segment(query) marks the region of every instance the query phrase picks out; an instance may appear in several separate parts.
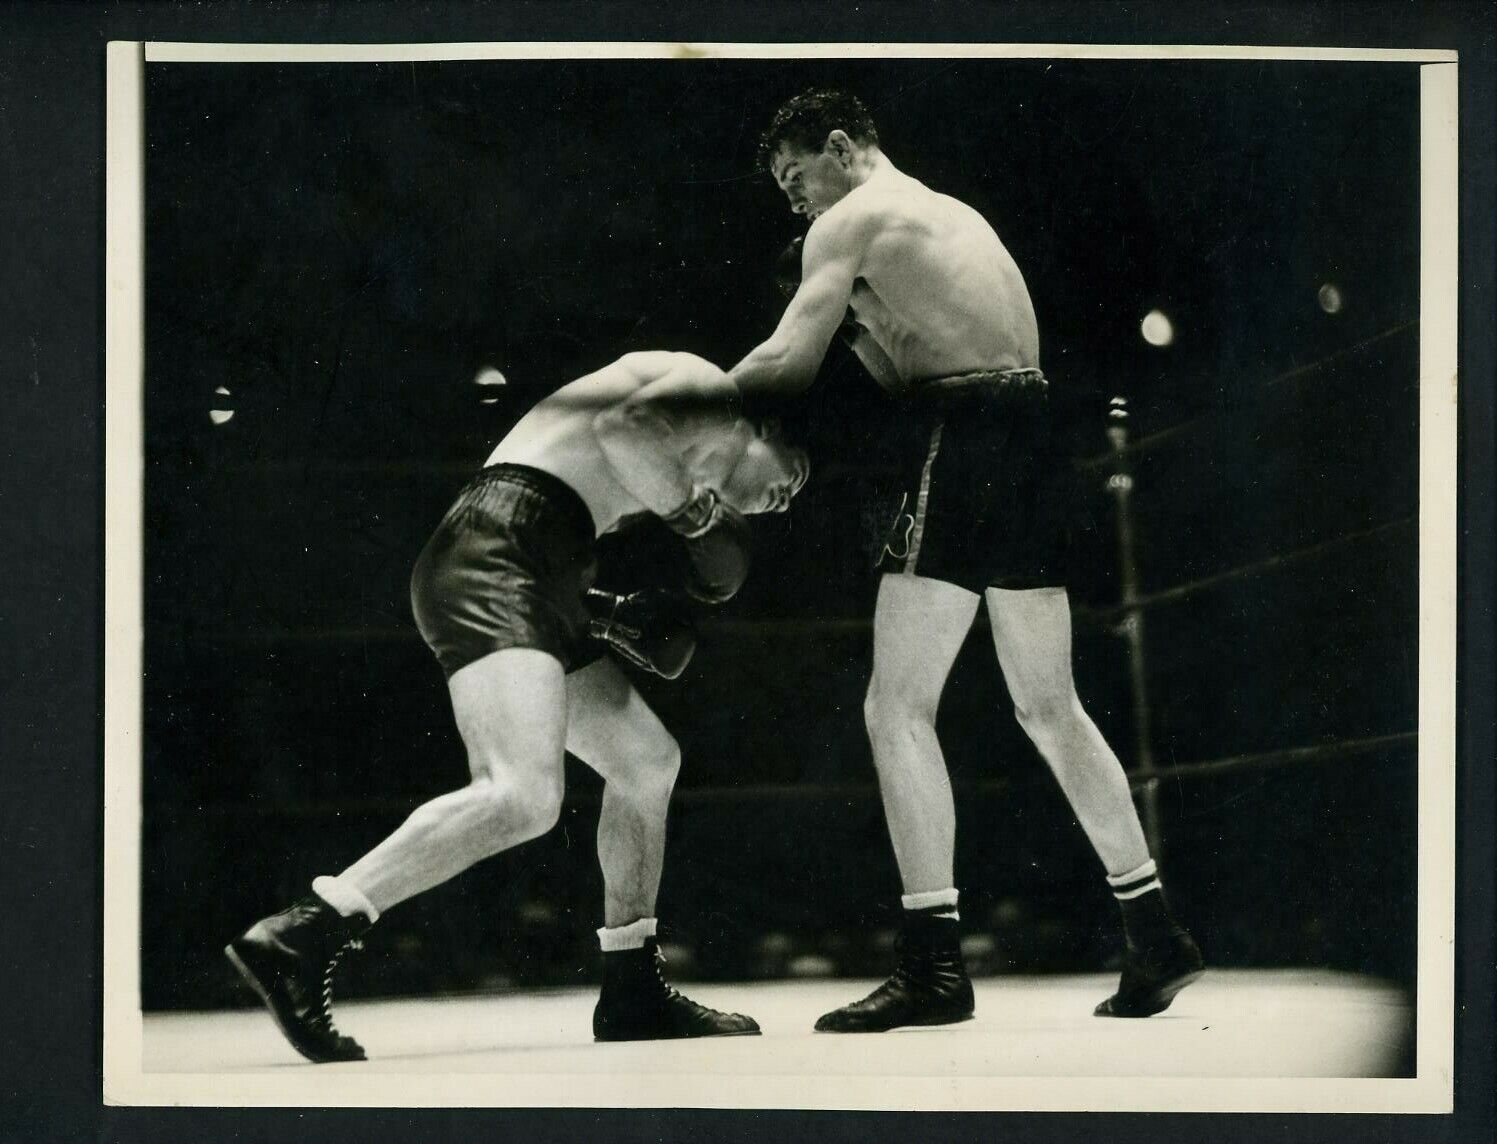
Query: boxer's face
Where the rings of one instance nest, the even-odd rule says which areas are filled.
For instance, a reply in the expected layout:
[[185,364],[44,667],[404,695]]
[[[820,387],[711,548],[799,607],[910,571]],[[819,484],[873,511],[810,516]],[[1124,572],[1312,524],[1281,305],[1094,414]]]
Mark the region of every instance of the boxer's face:
[[751,438],[741,458],[728,475],[721,491],[724,501],[745,514],[786,511],[792,498],[803,486],[809,474],[809,460],[803,451],[786,443],[773,427],[761,427]]
[[820,151],[801,150],[787,143],[780,146],[771,161],[771,173],[789,202],[792,212],[813,220],[847,194],[854,186],[851,170],[852,146],[846,135],[840,131],[833,131]]

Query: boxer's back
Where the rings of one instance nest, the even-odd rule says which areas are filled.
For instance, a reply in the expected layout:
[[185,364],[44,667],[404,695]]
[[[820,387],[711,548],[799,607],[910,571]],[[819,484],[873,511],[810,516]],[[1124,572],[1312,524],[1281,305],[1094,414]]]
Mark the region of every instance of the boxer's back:
[[834,210],[864,213],[870,225],[859,230],[868,235],[851,301],[853,312],[884,350],[906,384],[973,371],[1038,366],[1038,335],[1032,304],[1018,267],[985,219],[972,208],[899,173],[890,177],[875,179],[849,194]]
[[593,429],[593,417],[623,401],[642,386],[664,374],[673,355],[663,350],[626,355],[601,369],[562,386],[529,410],[492,451],[485,464],[516,463],[549,472],[573,488],[588,506],[599,533],[607,531],[622,516],[640,510],[637,502],[619,485],[599,445]]

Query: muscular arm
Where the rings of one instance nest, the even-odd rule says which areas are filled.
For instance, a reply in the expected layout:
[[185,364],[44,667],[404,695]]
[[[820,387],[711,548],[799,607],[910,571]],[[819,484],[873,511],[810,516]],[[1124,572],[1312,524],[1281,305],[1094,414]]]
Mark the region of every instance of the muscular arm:
[[694,493],[687,466],[693,451],[739,438],[741,450],[748,436],[729,434],[738,425],[729,408],[738,391],[720,369],[700,359],[682,353],[662,376],[638,389],[625,400],[595,415],[592,425],[594,434],[619,483],[648,511],[667,517],[683,506]]
[[801,284],[771,337],[753,350],[729,372],[729,377],[745,396],[799,394],[812,384],[831,340],[846,314],[855,278],[859,271],[868,222],[859,214],[834,209],[815,222],[808,233],[803,252]]

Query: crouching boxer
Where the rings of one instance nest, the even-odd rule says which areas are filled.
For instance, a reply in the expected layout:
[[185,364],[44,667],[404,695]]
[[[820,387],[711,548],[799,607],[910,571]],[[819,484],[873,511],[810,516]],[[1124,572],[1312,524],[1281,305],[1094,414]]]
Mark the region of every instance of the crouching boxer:
[[562,802],[564,751],[579,757],[606,780],[596,842],[605,887],[601,993],[592,1018],[595,1039],[605,1041],[756,1034],[753,1019],[701,1007],[665,984],[656,942],[655,902],[662,866],[667,809],[679,763],[679,747],[608,652],[671,678],[680,674],[696,642],[681,602],[660,591],[616,597],[593,588],[595,540],[641,514],[655,514],[680,535],[687,560],[684,593],[711,604],[733,596],[748,571],[747,526],[741,514],[783,511],[807,478],[805,454],[741,417],[735,388],[719,368],[688,353],[633,353],[556,391],[524,415],[458,496],[417,561],[411,584],[413,617],[445,673],[470,772],[469,784],[418,807],[394,833],[342,872],[313,879],[309,896],[253,926],[226,948],[228,959],[262,999],[291,1044],[313,1062],[364,1060],[361,1046],[334,1028],[330,985],[337,962],[383,912],[492,855],[543,834],[557,822]]

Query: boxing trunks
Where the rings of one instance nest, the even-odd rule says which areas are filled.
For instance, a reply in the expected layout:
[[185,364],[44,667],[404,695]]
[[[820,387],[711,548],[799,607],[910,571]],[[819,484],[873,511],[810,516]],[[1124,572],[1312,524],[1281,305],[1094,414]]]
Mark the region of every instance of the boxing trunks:
[[912,434],[903,464],[903,489],[878,558],[879,571],[944,580],[980,594],[987,587],[1022,589],[1063,585],[1072,473],[1052,429],[1048,383],[1038,368],[974,373],[925,382],[914,389],[903,409]]
[[588,617],[581,598],[596,576],[594,524],[585,503],[571,487],[548,473],[521,465],[499,464],[484,468],[462,490],[417,560],[411,580],[411,601],[416,624],[448,678],[461,668],[497,650],[516,647],[534,648],[555,656],[566,670],[575,670],[602,656],[601,647],[587,639]]

